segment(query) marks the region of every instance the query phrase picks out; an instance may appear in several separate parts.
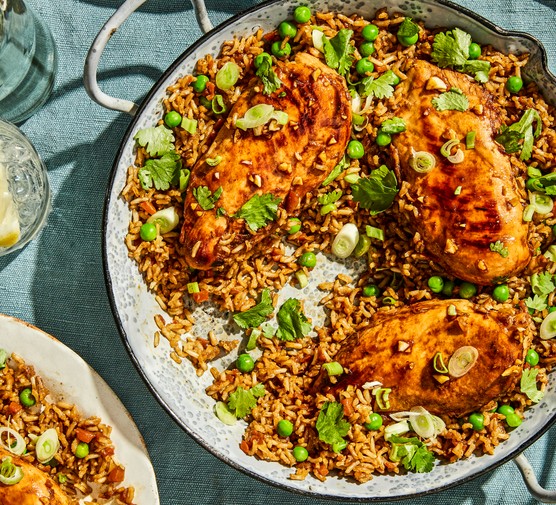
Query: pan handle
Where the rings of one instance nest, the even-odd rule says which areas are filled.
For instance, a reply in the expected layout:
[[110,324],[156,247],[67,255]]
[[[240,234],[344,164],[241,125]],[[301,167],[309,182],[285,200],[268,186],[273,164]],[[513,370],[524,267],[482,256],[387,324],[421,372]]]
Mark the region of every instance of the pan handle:
[[[86,58],[84,70],[84,86],[89,96],[100,105],[106,108],[127,113],[134,116],[137,110],[138,105],[131,101],[110,96],[104,93],[98,85],[97,76],[99,62],[103,52],[109,40],[130,15],[147,1],[145,0],[126,0],[116,11],[110,18],[102,28],[93,42],[90,48]],[[191,0],[193,5],[197,21],[204,34],[212,29],[212,25],[208,15],[204,0]]]
[[545,490],[538,482],[533,469],[526,456],[522,453],[513,460],[517,466],[531,495],[537,500],[544,503],[556,503],[556,491]]

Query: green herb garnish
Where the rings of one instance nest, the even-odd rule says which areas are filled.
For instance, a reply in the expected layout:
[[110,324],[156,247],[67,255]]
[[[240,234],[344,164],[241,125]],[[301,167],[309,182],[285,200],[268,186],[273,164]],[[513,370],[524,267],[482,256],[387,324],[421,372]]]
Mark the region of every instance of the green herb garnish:
[[233,317],[234,321],[242,328],[256,328],[266,321],[267,318],[273,313],[274,309],[269,289],[264,289],[261,294],[261,298],[258,304],[245,311],[234,314]]
[[351,185],[353,200],[359,203],[361,208],[370,210],[371,214],[376,214],[385,210],[391,205],[398,192],[397,181],[394,172],[390,170],[384,165],[372,171],[369,176],[360,178],[357,183]]
[[243,418],[250,413],[257,403],[257,398],[265,396],[265,389],[263,384],[260,383],[255,386],[247,390],[240,386],[230,395],[227,406],[230,411],[239,419]]
[[[534,139],[540,135],[542,128],[542,122],[539,113],[533,109],[528,109],[519,121],[509,126],[503,125],[500,133],[495,139],[498,143],[502,145],[507,153],[514,153],[521,149],[520,160],[527,160],[531,157]],[[533,125],[536,121],[536,128],[533,130]]]
[[527,396],[532,402],[537,403],[544,397],[544,392],[537,389],[537,376],[540,370],[531,368],[529,369],[523,370],[520,382],[520,386],[521,392],[527,395]]
[[393,95],[394,91],[393,85],[398,81],[398,77],[392,70],[388,70],[379,77],[375,79],[371,76],[367,76],[361,81],[360,88],[360,95],[363,97],[374,95],[377,99],[389,98]]
[[306,336],[311,330],[313,328],[302,311],[300,301],[294,298],[290,298],[281,306],[277,314],[278,330],[277,328],[276,337],[285,341],[291,341]]
[[[256,75],[260,78],[263,84],[263,94],[270,95],[281,87],[282,83],[274,71],[271,60],[264,59],[256,71]],[[278,96],[285,96],[285,93],[281,94]]]
[[233,217],[244,219],[251,230],[255,232],[259,229],[265,226],[270,222],[275,220],[277,216],[277,212],[281,199],[271,194],[266,194],[262,195],[255,195],[242,206],[237,213]]
[[404,119],[396,117],[383,121],[380,127],[380,131],[384,133],[390,134],[397,134],[406,131],[406,124]]
[[316,423],[316,427],[320,440],[334,447],[343,446],[345,442],[344,438],[347,434],[351,427],[350,423],[343,419],[344,414],[342,404],[337,402],[325,402],[321,409]]
[[395,462],[400,461],[406,470],[414,471],[418,473],[426,473],[431,471],[434,466],[434,454],[416,437],[409,438],[392,435],[388,440],[392,446],[389,455],[390,459]]
[[160,156],[169,152],[175,151],[174,144],[174,136],[171,130],[162,125],[155,127],[151,127],[140,130],[135,134],[134,138],[140,146],[145,147],[148,154],[152,156]]
[[330,173],[322,183],[322,186],[327,186],[332,182],[344,171],[350,166],[350,162],[345,155],[340,161],[333,169]]
[[489,247],[491,251],[500,254],[503,258],[507,258],[509,254],[509,251],[507,247],[505,247],[504,243],[498,240],[494,243],[490,243]]
[[149,189],[153,186],[160,191],[165,191],[172,185],[176,185],[180,183],[180,172],[182,165],[181,156],[174,151],[170,151],[163,154],[161,158],[155,158],[146,160],[145,165],[139,168],[138,175],[139,180],[143,189]]
[[350,44],[350,40],[353,35],[353,31],[348,29],[340,29],[334,38],[329,39],[323,35],[323,49],[326,62],[329,67],[337,70],[339,74],[343,76],[348,73],[354,59],[354,46]]
[[193,194],[200,206],[204,210],[212,210],[215,206],[215,202],[219,199],[223,192],[223,188],[219,187],[213,194],[207,186],[200,186],[193,189]]
[[455,88],[453,88],[446,92],[441,94],[437,97],[432,99],[432,104],[436,110],[441,111],[451,110],[455,110],[463,112],[469,108],[469,102],[466,96],[459,90]]

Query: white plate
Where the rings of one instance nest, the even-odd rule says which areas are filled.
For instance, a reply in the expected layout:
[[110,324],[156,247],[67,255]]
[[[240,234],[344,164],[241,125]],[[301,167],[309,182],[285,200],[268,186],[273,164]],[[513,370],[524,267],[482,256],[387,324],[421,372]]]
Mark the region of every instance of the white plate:
[[143,505],[159,505],[159,500],[155,474],[143,439],[129,413],[112,390],[96,372],[78,355],[53,337],[34,326],[12,317],[0,314],[0,347],[10,353],[15,353],[24,359],[26,363],[33,366],[55,398],[76,405],[83,416],[99,416],[103,423],[112,427],[111,438],[115,446],[115,459],[124,466],[126,478],[122,485],[135,487],[135,497],[134,502]]

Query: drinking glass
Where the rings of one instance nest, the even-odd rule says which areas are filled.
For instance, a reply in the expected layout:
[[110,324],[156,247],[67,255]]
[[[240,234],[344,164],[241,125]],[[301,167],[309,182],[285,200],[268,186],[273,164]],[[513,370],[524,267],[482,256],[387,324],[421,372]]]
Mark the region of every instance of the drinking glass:
[[[7,234],[13,232],[10,236],[18,240],[12,245],[0,246],[0,256],[14,251],[22,247],[35,237],[45,224],[48,215],[51,209],[51,194],[45,165],[31,143],[16,126],[7,122],[0,120],[0,238],[6,239]],[[14,223],[16,219],[15,229],[20,231],[16,234],[14,230]]]
[[55,45],[50,31],[39,18],[35,16],[22,0],[0,0],[0,118],[17,124],[26,119],[38,109],[48,99],[53,87],[57,61]]

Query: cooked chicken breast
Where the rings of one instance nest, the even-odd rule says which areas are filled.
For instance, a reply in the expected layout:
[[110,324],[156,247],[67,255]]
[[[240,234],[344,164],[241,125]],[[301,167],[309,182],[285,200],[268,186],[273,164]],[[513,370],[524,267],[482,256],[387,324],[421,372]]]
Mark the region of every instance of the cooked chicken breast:
[[[232,216],[255,195],[273,195],[281,200],[280,206],[290,214],[295,214],[301,199],[309,192],[318,187],[343,156],[351,132],[351,114],[350,99],[344,79],[318,59],[306,53],[298,53],[294,61],[276,64],[275,71],[284,85],[270,96],[262,94],[262,86],[259,79],[255,79],[234,105],[224,126],[220,129],[208,151],[193,167],[184,206],[184,221],[180,237],[185,247],[185,259],[190,266],[197,269],[209,269],[230,259],[230,250],[249,239],[259,241],[273,230],[272,223],[253,234],[248,231],[244,220]],[[244,131],[234,126],[232,118],[242,118],[248,109],[259,104],[269,104],[288,114],[288,123],[281,127],[277,126],[262,134],[251,129]],[[212,194],[222,187],[222,193],[212,210],[202,210],[193,194],[193,189],[207,186]],[[221,158],[220,163],[214,167],[207,164],[207,159]],[[222,249],[220,241],[226,237],[226,249]]]
[[5,457],[11,457],[12,463],[22,468],[24,473],[22,480],[18,484],[6,486],[0,483],[0,505],[77,505],[77,501],[70,498],[50,476],[26,461],[0,448],[0,461]]
[[[384,411],[404,411],[420,405],[432,413],[459,416],[474,411],[513,388],[521,375],[524,353],[530,342],[530,317],[527,312],[513,309],[487,310],[466,300],[430,300],[372,316],[370,328],[347,339],[334,359],[344,366],[345,372],[334,385],[323,370],[315,382],[316,390],[341,390],[352,384],[362,388],[367,383],[379,382],[385,388],[390,388],[389,405]],[[443,374],[450,379],[441,384],[434,376],[440,377],[433,364],[435,355],[441,353],[446,366],[455,351],[464,346],[473,346],[478,352],[477,363],[464,375],[458,378]],[[448,315],[449,306],[455,307],[457,316]]]
[[[527,240],[528,224],[522,221],[523,208],[518,197],[516,184],[509,158],[493,140],[500,127],[500,113],[492,96],[467,75],[449,70],[444,70],[424,61],[416,60],[399,92],[407,99],[395,115],[406,120],[407,130],[394,137],[393,146],[398,157],[401,178],[410,184],[408,196],[418,211],[417,218],[411,211],[409,218],[415,229],[420,233],[429,252],[451,274],[458,278],[482,285],[494,283],[501,278],[518,274],[529,262],[531,255]],[[459,88],[469,101],[469,108],[464,112],[452,110],[437,111],[431,101],[440,95],[440,90],[426,88],[440,84],[438,78],[448,89]],[[430,173],[422,174],[415,171],[409,164],[413,152],[425,151],[435,155],[437,165]],[[462,142],[460,146],[465,156],[461,163],[453,164],[440,154],[440,148],[453,135]],[[465,149],[465,137],[470,132],[475,132],[475,148]],[[499,252],[490,250],[497,243]]]

